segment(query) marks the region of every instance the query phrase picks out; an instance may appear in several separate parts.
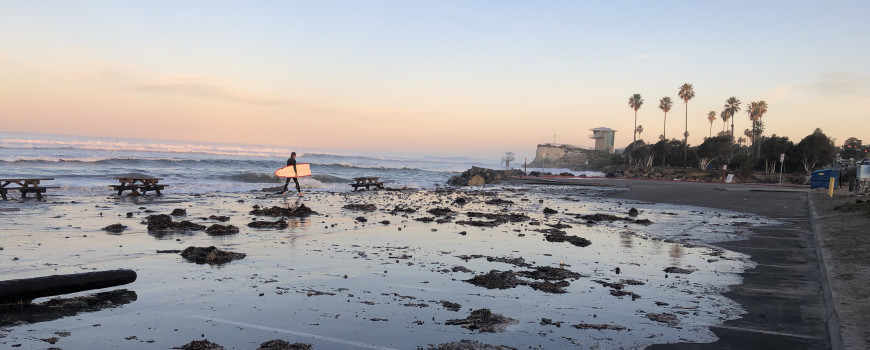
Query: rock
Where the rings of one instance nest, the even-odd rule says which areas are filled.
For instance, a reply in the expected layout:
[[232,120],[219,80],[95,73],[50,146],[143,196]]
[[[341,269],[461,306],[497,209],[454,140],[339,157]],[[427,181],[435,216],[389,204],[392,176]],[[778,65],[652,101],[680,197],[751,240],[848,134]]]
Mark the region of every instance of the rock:
[[467,185],[470,186],[480,186],[486,184],[486,180],[481,176],[479,175],[475,175],[470,179],[468,180]]
[[177,208],[172,211],[170,215],[173,216],[183,216],[187,215],[186,210],[184,209]]
[[373,204],[348,204],[342,207],[345,208],[343,209],[362,211],[374,211],[378,208]]
[[488,309],[484,309],[473,310],[470,315],[464,319],[453,319],[445,321],[445,325],[459,325],[464,328],[471,330],[477,330],[481,333],[492,333],[504,331],[507,325],[516,324],[518,321],[499,314],[494,314]]
[[453,186],[476,186],[494,183],[514,177],[523,175],[523,171],[514,169],[506,170],[495,170],[477,167],[473,167],[459,175],[454,176],[446,183]]
[[128,227],[118,223],[110,225],[109,225],[103,228],[102,230],[113,233],[120,233],[124,231]]
[[269,208],[264,209],[254,205],[254,209],[249,213],[253,215],[264,216],[282,217],[280,216],[289,217],[306,217],[317,213],[315,212],[304,204],[302,204],[298,207],[294,208],[284,208],[276,206]]
[[149,215],[146,219],[148,231],[201,231],[207,228],[203,225],[196,224],[189,221],[173,222],[172,218],[168,215],[162,214],[156,215]]
[[206,233],[213,236],[227,235],[232,234],[239,233],[239,228],[233,225],[227,225],[215,224],[206,229]]
[[238,253],[221,250],[214,246],[206,247],[197,247],[191,246],[181,251],[181,256],[186,259],[194,262],[198,264],[224,264],[235,260],[244,258],[247,255],[243,253]]
[[247,224],[248,227],[259,229],[283,229],[289,227],[288,223],[284,220],[279,220],[274,222],[266,221],[254,221]]
[[207,340],[201,340],[197,341],[191,341],[191,342],[181,346],[172,348],[172,349],[191,350],[224,350],[225,348],[215,343],[213,343]]

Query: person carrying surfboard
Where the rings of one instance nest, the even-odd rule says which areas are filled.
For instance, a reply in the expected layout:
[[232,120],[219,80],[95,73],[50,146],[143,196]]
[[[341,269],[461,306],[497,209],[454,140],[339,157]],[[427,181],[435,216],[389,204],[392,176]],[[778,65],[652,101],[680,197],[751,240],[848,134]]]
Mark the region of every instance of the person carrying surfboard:
[[[301,191],[299,183],[296,177],[288,177],[283,187],[283,193],[286,194],[290,180],[292,179],[295,184],[295,188],[296,188],[299,196],[303,195]],[[298,173],[296,167],[297,163],[295,158],[296,156],[296,152],[291,152],[291,156],[287,161],[287,166],[293,166],[294,173]]]

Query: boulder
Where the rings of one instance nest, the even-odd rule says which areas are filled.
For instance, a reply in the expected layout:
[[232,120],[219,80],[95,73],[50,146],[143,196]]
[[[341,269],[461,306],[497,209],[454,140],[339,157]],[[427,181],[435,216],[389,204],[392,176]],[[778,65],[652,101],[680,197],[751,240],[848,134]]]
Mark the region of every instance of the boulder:
[[517,169],[501,170],[496,170],[477,167],[473,167],[459,175],[454,176],[446,183],[455,186],[477,186],[485,184],[497,183],[497,182],[508,179],[515,176],[519,176],[524,175],[522,171]]

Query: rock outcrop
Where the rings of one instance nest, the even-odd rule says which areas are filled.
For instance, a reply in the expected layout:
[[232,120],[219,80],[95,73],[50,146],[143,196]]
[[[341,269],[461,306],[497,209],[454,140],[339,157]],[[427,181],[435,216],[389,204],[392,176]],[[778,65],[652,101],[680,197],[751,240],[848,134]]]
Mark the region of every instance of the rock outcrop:
[[562,168],[576,170],[586,170],[590,169],[590,165],[594,165],[608,162],[610,158],[609,154],[603,151],[592,150],[569,145],[554,146],[551,144],[542,144],[537,146],[535,159],[527,166],[537,168],[541,167],[554,168]]
[[497,183],[497,182],[508,179],[515,176],[520,176],[524,175],[522,171],[517,169],[501,170],[496,170],[474,167],[464,172],[460,175],[454,176],[446,183],[455,186],[477,186],[485,184]]

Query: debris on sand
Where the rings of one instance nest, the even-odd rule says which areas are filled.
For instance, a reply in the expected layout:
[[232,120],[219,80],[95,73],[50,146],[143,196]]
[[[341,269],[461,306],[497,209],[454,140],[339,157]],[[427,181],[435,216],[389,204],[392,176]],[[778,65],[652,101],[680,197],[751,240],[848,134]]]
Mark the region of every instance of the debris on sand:
[[566,293],[565,287],[569,287],[570,283],[566,281],[558,281],[554,282],[546,281],[540,282],[537,281],[533,282],[527,283],[529,287],[533,288],[534,290],[538,290],[549,293],[557,294],[561,294]]
[[311,344],[303,343],[290,343],[286,341],[282,340],[271,340],[261,344],[257,350],[309,350],[313,349]]
[[613,296],[619,297],[626,296],[630,296],[632,300],[633,301],[641,297],[637,294],[633,292],[621,290],[614,289],[610,289],[610,294]]
[[616,216],[617,215],[596,213],[597,214],[575,215],[575,218],[579,219],[586,220],[588,224],[592,224],[603,221],[605,222],[624,221],[630,223],[640,224],[644,225],[648,225],[652,224],[652,221],[645,219],[641,219],[637,220],[629,218]]
[[630,217],[635,217],[639,215],[639,211],[636,208],[632,207],[629,211],[628,213]]
[[612,330],[621,331],[626,329],[625,327],[617,325],[603,324],[598,324],[581,323],[572,325],[571,326],[578,329],[592,329],[601,331],[602,330]]
[[663,271],[667,273],[686,274],[690,274],[696,270],[679,268],[679,267],[672,266],[664,269]]
[[102,230],[113,233],[122,233],[128,227],[119,223],[115,224],[109,225],[103,228]]
[[579,273],[571,271],[566,269],[547,266],[540,266],[531,271],[521,271],[517,273],[517,275],[538,280],[554,280],[577,279],[584,276]]
[[315,212],[304,204],[302,204],[297,207],[293,208],[284,208],[276,206],[269,208],[261,208],[257,206],[249,213],[252,215],[262,216],[283,217],[306,217],[317,213]]
[[436,216],[445,216],[450,214],[454,212],[451,209],[447,208],[433,208],[426,211],[429,213]]
[[179,347],[174,347],[171,349],[192,350],[224,350],[225,348],[215,343],[213,343],[207,340],[196,340],[188,343]]
[[449,301],[443,300],[441,300],[440,303],[444,308],[451,311],[458,312],[461,308],[461,304],[455,303]]
[[239,228],[233,225],[228,225],[214,224],[206,229],[206,233],[213,236],[218,236],[239,233]]
[[223,222],[229,221],[230,219],[230,217],[226,216],[222,216],[210,215],[207,219],[211,220],[215,220]]
[[278,220],[273,222],[267,221],[253,221],[247,224],[248,227],[259,229],[283,229],[288,227],[290,225],[284,220]]
[[653,313],[649,313],[645,316],[651,320],[662,323],[666,323],[669,326],[674,327],[679,324],[679,320],[676,315],[668,313],[663,313],[659,314]]
[[181,251],[181,256],[186,259],[194,262],[198,264],[224,264],[232,261],[233,260],[245,258],[246,254],[242,253],[238,253],[221,250],[214,246],[206,247],[197,247],[191,246]]
[[470,218],[485,218],[490,221],[464,220],[455,222],[458,224],[478,227],[493,227],[510,222],[521,222],[531,220],[528,216],[522,213],[514,213],[506,214],[492,213],[470,212],[464,214]]
[[389,212],[394,215],[401,213],[405,213],[409,214],[412,213],[416,213],[417,210],[408,207],[402,206],[395,206],[393,210]]
[[373,204],[348,204],[342,207],[345,208],[343,209],[362,211],[374,211],[378,208]]
[[93,312],[120,307],[137,300],[136,292],[125,289],[118,289],[109,291],[68,298],[53,298],[44,302],[34,303],[16,303],[0,304],[0,340],[2,340],[3,331],[5,327],[51,321],[88,312]]
[[580,236],[567,235],[567,232],[554,228],[548,229],[538,229],[534,230],[545,234],[546,241],[551,242],[567,242],[573,245],[581,247],[585,247],[591,245],[591,241],[585,238],[579,237]]
[[517,350],[517,348],[503,345],[494,345],[486,344],[473,340],[464,339],[457,342],[445,343],[434,345],[430,344],[430,347],[425,350]]
[[187,213],[185,209],[177,208],[172,211],[170,215],[173,216],[186,216],[187,214]]
[[509,200],[505,200],[498,198],[494,199],[492,199],[485,202],[485,204],[492,205],[510,205],[514,204],[514,202]]
[[160,214],[156,215],[149,215],[146,219],[148,231],[200,231],[206,229],[206,226],[193,223],[189,221],[173,222],[171,216],[164,214]]
[[552,209],[548,207],[546,207],[543,209],[543,213],[548,215],[552,214],[556,214],[559,212],[556,210]]
[[518,285],[527,284],[518,278],[515,272],[511,270],[505,271],[492,270],[484,275],[477,275],[470,279],[463,281],[474,285],[490,289],[508,289],[517,287]]
[[481,333],[493,333],[505,331],[506,326],[518,323],[518,321],[499,314],[494,314],[488,309],[485,308],[472,311],[468,317],[464,319],[453,319],[445,321],[445,325],[459,325],[464,328],[471,330],[477,330]]

